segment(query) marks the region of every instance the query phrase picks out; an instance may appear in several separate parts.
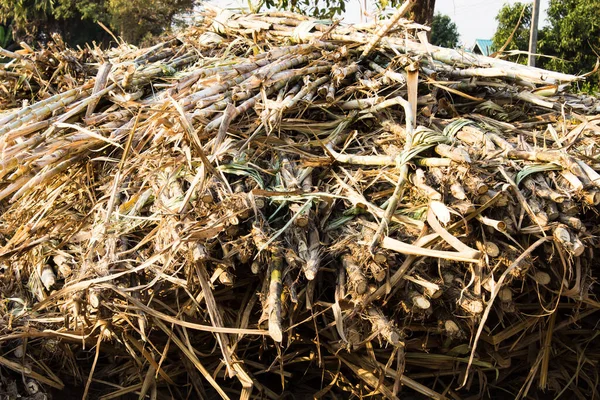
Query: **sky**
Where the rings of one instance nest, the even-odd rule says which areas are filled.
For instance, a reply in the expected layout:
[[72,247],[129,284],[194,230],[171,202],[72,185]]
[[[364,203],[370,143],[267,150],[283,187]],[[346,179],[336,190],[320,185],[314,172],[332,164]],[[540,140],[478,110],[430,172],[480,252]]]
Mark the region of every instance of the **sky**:
[[[447,14],[457,26],[460,36],[459,43],[468,48],[472,47],[475,43],[475,39],[491,39],[497,27],[497,22],[495,18],[499,11],[505,3],[515,4],[519,0],[436,0],[436,13]],[[360,22],[361,9],[360,4],[364,4],[366,0],[349,0],[347,4],[347,10],[345,18],[345,22]],[[546,11],[550,0],[541,0],[540,5],[540,11],[539,28],[543,27],[547,16]],[[367,4],[371,3],[368,11],[375,9],[373,0],[367,0]],[[521,0],[522,4],[532,2],[532,0]]]
[[[491,39],[496,29],[497,25],[495,17],[505,3],[515,4],[518,0],[436,0],[436,12],[448,15],[457,26],[460,36],[459,43],[468,48],[472,47],[475,43],[475,39]],[[376,10],[373,0],[348,0],[346,7],[347,11],[344,17],[344,22],[351,23],[356,23],[361,21],[361,14],[362,10],[361,5],[366,3],[370,5],[368,11]],[[210,2],[223,7],[234,5],[242,6],[247,5],[247,0],[213,0]],[[541,0],[540,5],[540,11],[539,28],[545,26],[546,10],[548,6],[549,0]],[[533,0],[521,0],[521,2],[530,2]]]
[[[512,0],[436,0],[436,11],[449,16],[457,26],[460,36],[460,42],[467,47],[471,47],[474,43],[476,39],[491,39],[496,29],[497,25],[495,18],[499,11],[505,3],[515,4],[518,1]],[[548,8],[549,0],[541,0],[540,5],[540,12],[541,10],[538,28],[545,26],[545,21],[547,17],[546,10]],[[521,0],[522,3],[531,2],[526,0]]]

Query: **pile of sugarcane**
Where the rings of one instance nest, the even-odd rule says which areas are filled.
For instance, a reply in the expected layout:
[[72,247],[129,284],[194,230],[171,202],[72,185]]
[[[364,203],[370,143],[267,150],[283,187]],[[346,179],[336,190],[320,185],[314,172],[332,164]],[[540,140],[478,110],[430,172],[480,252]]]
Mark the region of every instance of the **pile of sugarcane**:
[[517,398],[558,397],[590,399],[599,397],[598,291],[600,215],[600,101],[592,96],[574,94],[579,77],[533,68],[428,44],[425,27],[402,18],[414,1],[409,1],[387,20],[352,27],[290,13],[242,14],[207,8],[200,24],[153,48],[139,49],[124,43],[113,49],[67,49],[57,37],[46,49],[0,53],[10,61],[0,65],[0,281],[2,298],[0,332],[0,393],[31,398],[269,398]]

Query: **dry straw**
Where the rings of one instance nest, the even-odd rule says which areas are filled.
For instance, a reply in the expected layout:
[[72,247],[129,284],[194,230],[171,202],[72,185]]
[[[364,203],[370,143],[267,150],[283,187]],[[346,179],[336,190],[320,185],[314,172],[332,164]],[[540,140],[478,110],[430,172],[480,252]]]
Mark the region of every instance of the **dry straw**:
[[599,100],[566,90],[580,78],[430,45],[414,38],[425,28],[402,18],[413,2],[402,5],[392,19],[363,26],[346,26],[289,13],[239,14],[207,7],[198,25],[153,48],[69,49],[57,38],[41,51],[1,54],[13,60],[0,65],[0,256],[2,295],[2,382],[26,382],[29,389],[16,385],[16,393],[29,396],[64,389],[92,398],[285,398],[411,397],[415,392],[426,398],[535,397],[537,391],[580,398],[598,396],[597,286],[600,183]]

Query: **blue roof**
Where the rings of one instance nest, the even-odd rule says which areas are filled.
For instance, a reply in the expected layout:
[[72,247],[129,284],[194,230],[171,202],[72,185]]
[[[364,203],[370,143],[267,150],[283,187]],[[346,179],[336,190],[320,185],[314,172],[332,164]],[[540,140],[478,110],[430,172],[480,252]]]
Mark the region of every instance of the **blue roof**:
[[474,52],[477,47],[483,55],[488,56],[492,53],[492,47],[493,43],[492,40],[484,39],[476,39],[475,41],[475,45],[473,46],[473,50]]

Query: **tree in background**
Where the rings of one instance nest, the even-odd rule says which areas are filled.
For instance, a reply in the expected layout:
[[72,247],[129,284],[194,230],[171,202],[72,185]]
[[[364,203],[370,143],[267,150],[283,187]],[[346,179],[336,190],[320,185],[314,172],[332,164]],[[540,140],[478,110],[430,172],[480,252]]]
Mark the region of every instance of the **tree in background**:
[[[557,57],[548,59],[542,59],[541,65],[546,68],[568,73],[581,74],[593,70],[600,53],[600,0],[551,0],[548,11],[549,26],[545,27],[540,33],[539,46],[541,53]],[[597,87],[598,81],[598,72],[588,80]]]
[[[111,27],[116,33],[130,43],[137,44],[149,35],[159,35],[170,28],[176,15],[192,9],[195,0],[0,0],[0,24],[12,27],[15,41],[25,41],[31,43],[47,40],[51,32],[59,32],[69,44],[76,45],[88,42],[105,40],[110,37],[96,22],[100,22]],[[251,8],[255,12],[266,6],[270,9],[289,10],[320,18],[330,18],[344,13],[346,9],[346,0],[247,0]],[[420,23],[430,25],[433,19],[435,0],[409,0],[415,2],[409,17]],[[407,0],[375,0],[378,7],[383,10],[388,6],[397,7]]]
[[[269,8],[297,12],[317,18],[331,18],[342,15],[346,9],[346,4],[347,0],[261,0],[255,1],[249,0],[251,11],[258,12],[264,5]],[[435,0],[410,0],[415,3],[412,8],[409,17],[418,23],[431,25],[433,19],[435,4]],[[380,10],[390,7],[396,8],[408,0],[376,0],[375,3]]]
[[96,22],[100,21],[114,29],[115,33],[122,36],[131,43],[139,43],[146,35],[151,34],[157,35],[170,28],[174,15],[191,9],[195,0],[0,0],[0,24],[12,25],[16,42],[23,40],[30,43],[42,40],[52,32],[59,32],[71,46],[93,41],[101,41],[107,38],[107,34]]
[[[508,51],[515,50],[527,52],[528,48],[532,14],[532,4],[526,4],[518,2],[512,5],[506,3],[499,12],[496,18],[498,25],[497,29],[492,39],[494,51]],[[513,61],[527,64],[527,54],[519,54],[509,58]]]
[[11,26],[5,26],[1,24],[0,25],[0,47],[5,48],[9,47],[8,46],[12,41],[12,31],[10,27]]
[[435,45],[450,48],[454,48],[458,45],[459,35],[456,24],[451,20],[449,16],[438,13],[433,18],[431,26],[431,33],[430,42]]
[[418,23],[431,26],[433,21],[435,6],[435,0],[417,0],[415,4],[411,10],[410,19]]
[[[581,74],[593,70],[600,53],[600,0],[550,0],[547,19],[548,25],[538,32],[538,52],[546,57],[539,57],[537,63],[539,67],[571,74]],[[532,4],[515,3],[514,5],[505,5],[497,15],[498,27],[493,39],[494,50],[498,51],[507,43],[505,50],[519,50],[527,53],[528,47]],[[588,83],[583,88],[589,91],[598,89],[598,72],[587,79]],[[514,61],[527,63],[527,56],[523,54],[508,58]]]
[[313,0],[260,0],[257,2],[250,0],[248,2],[252,12],[259,12],[263,6],[267,6],[270,9],[276,9],[296,12],[317,18],[325,18],[330,19],[336,16],[342,15],[346,9],[346,0],[323,0],[325,1]]
[[176,14],[192,9],[194,0],[107,0],[108,5],[107,8],[110,26],[117,31],[119,35],[128,42],[133,43],[137,43],[146,37],[159,35],[170,27]]

